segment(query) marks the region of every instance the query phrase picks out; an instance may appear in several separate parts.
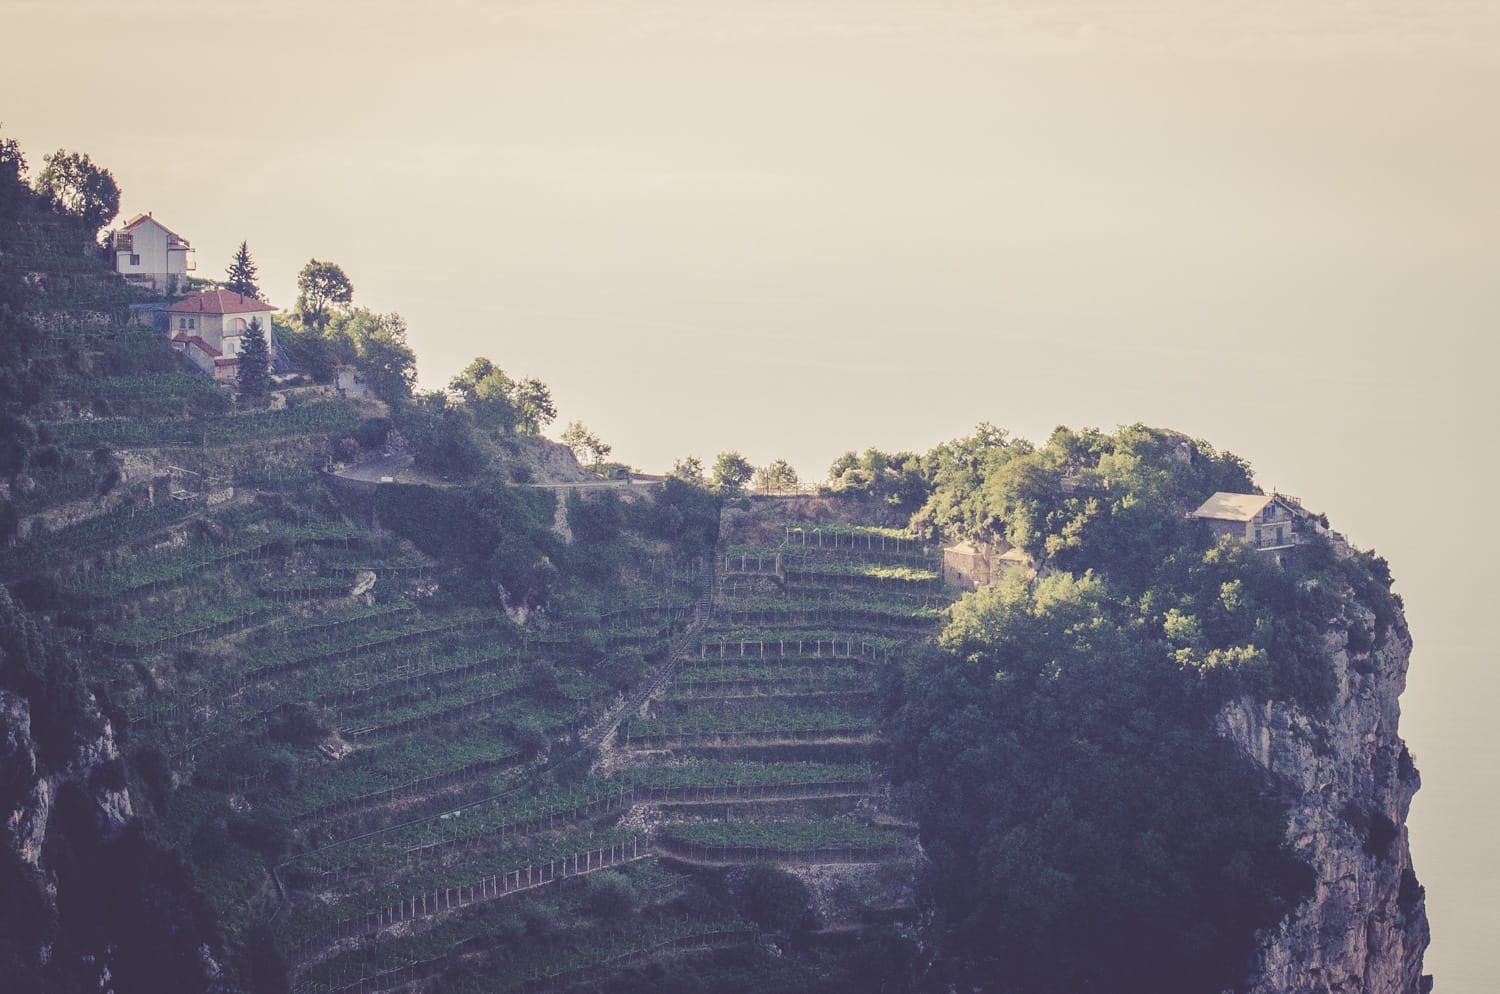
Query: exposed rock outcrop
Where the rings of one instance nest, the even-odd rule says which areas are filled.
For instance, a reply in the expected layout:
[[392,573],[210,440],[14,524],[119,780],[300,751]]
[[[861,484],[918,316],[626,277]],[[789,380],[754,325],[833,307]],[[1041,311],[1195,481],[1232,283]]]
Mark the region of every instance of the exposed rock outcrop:
[[1218,730],[1264,770],[1289,799],[1288,843],[1316,873],[1315,893],[1272,930],[1260,933],[1248,990],[1260,994],[1417,994],[1431,986],[1420,970],[1429,935],[1422,890],[1412,870],[1405,820],[1420,778],[1398,732],[1399,696],[1404,688],[1411,643],[1403,618],[1386,627],[1372,649],[1362,651],[1350,645],[1349,630],[1373,630],[1374,618],[1350,604],[1351,622],[1334,627],[1328,635],[1328,655],[1337,679],[1337,695],[1325,714],[1316,714],[1294,705],[1243,698],[1230,702],[1218,713]]
[[42,871],[41,859],[53,802],[61,785],[71,780],[87,786],[89,796],[97,804],[105,831],[112,832],[124,826],[134,814],[132,801],[127,789],[98,783],[93,772],[119,758],[113,727],[107,719],[97,715],[97,734],[79,742],[73,756],[62,770],[45,771],[40,767],[31,733],[31,710],[26,698],[0,688],[0,767],[6,780],[16,785],[17,803],[2,813],[7,842],[23,861]]

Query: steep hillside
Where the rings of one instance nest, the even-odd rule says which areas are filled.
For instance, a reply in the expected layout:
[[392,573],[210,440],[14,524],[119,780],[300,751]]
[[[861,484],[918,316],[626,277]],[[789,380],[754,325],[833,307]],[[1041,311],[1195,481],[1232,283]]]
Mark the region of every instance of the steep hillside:
[[544,988],[617,991],[1367,991],[1418,993],[1427,931],[1403,822],[1419,777],[1396,731],[1410,640],[1384,564],[1284,497],[1294,534],[1273,548],[1218,534],[1188,513],[1217,491],[1255,495],[1248,465],[1169,431],[1059,431],[1038,447],[991,427],[923,454],[848,453],[818,496],[748,499],[698,480],[604,481],[580,469],[567,449],[440,396],[349,399],[322,385],[281,386],[262,404],[194,373],[157,333],[129,319],[134,295],[104,272],[77,226],[25,199],[1,217],[0,506],[0,879],[0,973],[26,991],[495,992]]

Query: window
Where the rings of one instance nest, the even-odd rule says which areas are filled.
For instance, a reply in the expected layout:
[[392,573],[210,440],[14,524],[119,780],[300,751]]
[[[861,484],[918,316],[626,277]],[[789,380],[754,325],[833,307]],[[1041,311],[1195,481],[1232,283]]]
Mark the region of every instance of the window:
[[1276,529],[1276,544],[1279,545],[1285,544],[1284,531],[1282,526],[1278,526]]
[[228,337],[224,339],[225,353],[230,356],[237,354],[237,347],[239,339],[236,337]]
[[141,265],[141,258],[139,254],[131,254],[129,257],[129,265],[133,267]]
[[178,326],[179,330],[186,330],[187,326],[186,318],[179,318],[179,324]]
[[1275,515],[1276,506],[1274,501],[1267,504],[1263,511],[1263,519],[1266,521],[1272,521]]
[[190,330],[195,330],[196,327],[195,318],[188,318],[188,326]]
[[1254,533],[1255,544],[1259,545],[1262,544],[1262,529],[1256,526]]

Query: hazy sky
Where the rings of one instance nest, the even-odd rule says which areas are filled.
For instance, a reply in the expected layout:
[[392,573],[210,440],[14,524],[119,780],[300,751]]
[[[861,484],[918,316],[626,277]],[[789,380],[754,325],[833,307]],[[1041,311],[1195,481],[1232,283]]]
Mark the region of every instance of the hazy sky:
[[1442,992],[1491,989],[1490,935],[1500,924],[1497,773],[1489,568],[1500,556],[1484,495],[1496,492],[1494,367],[1500,300],[1500,0],[1242,0],[903,2],[221,2],[0,0],[0,121],[35,162],[59,145],[87,151],[121,182],[124,214],[149,210],[195,244],[200,275],[221,275],[237,242],[247,238],[273,303],[290,305],[296,271],[311,257],[338,261],[355,281],[357,302],[406,315],[426,386],[439,386],[475,354],[551,384],[564,421],[579,417],[642,469],[736,447],[758,464],[783,455],[813,479],[845,448],[925,448],[987,419],[1040,441],[1056,423],[1102,426],[1141,421],[1183,429],[1252,460],[1262,483],[1301,496],[1357,541],[1390,557],[1418,642],[1403,726],[1425,775],[1411,824],[1418,874],[1428,886],[1435,941],[1428,961]]

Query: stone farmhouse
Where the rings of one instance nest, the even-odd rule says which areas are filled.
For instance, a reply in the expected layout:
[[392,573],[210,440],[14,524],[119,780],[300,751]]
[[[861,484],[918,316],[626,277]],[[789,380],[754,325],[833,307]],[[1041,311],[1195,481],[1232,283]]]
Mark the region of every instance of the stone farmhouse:
[[174,293],[186,276],[196,269],[193,250],[188,241],[158,222],[149,214],[135,214],[112,238],[114,269],[132,283],[148,287],[156,293]]
[[242,335],[248,330],[251,321],[258,320],[270,347],[272,333],[270,316],[277,310],[272,305],[222,289],[191,293],[165,308],[166,330],[174,346],[202,370],[218,380],[233,380],[237,378]]
[[1190,518],[1205,521],[1216,535],[1226,535],[1245,542],[1260,551],[1279,552],[1294,548],[1298,543],[1303,521],[1307,513],[1296,498],[1275,494],[1265,495],[1217,492],[1189,514]]
[[1031,559],[1021,550],[1002,540],[986,544],[964,541],[945,547],[943,551],[943,573],[945,583],[962,590],[971,591],[999,582],[1007,573],[1018,570],[1032,572]]

